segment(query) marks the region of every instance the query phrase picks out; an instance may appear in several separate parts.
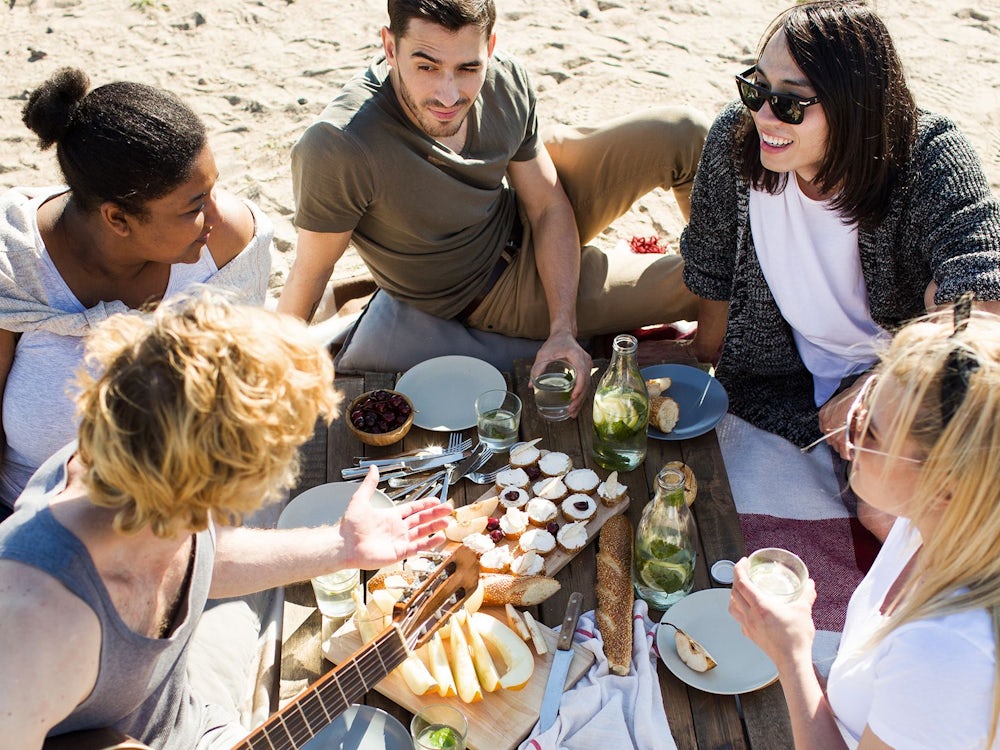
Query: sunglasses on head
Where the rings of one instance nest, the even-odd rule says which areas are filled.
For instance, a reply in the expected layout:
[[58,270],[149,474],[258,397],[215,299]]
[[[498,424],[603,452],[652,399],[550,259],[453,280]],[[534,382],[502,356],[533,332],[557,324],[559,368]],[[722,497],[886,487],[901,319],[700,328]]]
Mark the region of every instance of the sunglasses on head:
[[754,75],[757,70],[756,64],[736,77],[737,86],[743,104],[753,112],[758,112],[763,106],[767,102],[776,118],[783,122],[794,125],[800,124],[804,118],[806,108],[819,102],[819,97],[813,97],[805,99],[793,95],[773,92],[769,89],[765,88],[750,80],[750,76]]

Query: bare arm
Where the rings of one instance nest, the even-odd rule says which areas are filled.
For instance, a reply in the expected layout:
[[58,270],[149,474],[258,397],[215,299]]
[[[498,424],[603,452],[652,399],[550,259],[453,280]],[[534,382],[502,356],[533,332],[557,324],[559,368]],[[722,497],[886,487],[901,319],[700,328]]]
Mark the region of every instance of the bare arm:
[[218,223],[213,226],[208,242],[209,248],[217,267],[222,268],[240,253],[253,239],[255,231],[253,215],[248,206],[236,196],[220,189],[216,189],[208,200],[212,201],[215,214],[219,217]]
[[348,246],[352,232],[336,233],[322,233],[299,229],[296,256],[277,306],[277,311],[294,315],[307,321],[311,320],[321,300],[336,263],[340,260]]
[[210,594],[212,598],[231,597],[308,579],[340,569],[357,568],[372,570],[398,561],[423,550],[436,548],[444,542],[443,533],[451,508],[432,498],[386,509],[373,509],[369,501],[377,485],[378,473],[373,468],[355,493],[341,522],[337,525],[310,529],[278,530],[228,528],[219,530],[215,566]]
[[692,344],[693,352],[699,362],[714,362],[722,346],[728,321],[729,301],[718,301],[698,298],[698,326],[696,336]]
[[508,170],[511,183],[526,211],[531,228],[537,269],[544,289],[550,317],[549,336],[536,357],[533,374],[547,361],[560,358],[566,359],[574,366],[578,375],[569,410],[575,415],[583,405],[590,382],[591,359],[576,340],[577,328],[576,305],[580,268],[580,243],[572,207],[563,190],[548,152],[543,149],[536,158],[525,162],[510,162]]
[[100,650],[100,626],[92,610],[54,579],[35,568],[11,561],[0,561],[0,692],[4,697],[4,706],[0,714],[0,745],[36,750],[41,747],[47,732],[72,712],[92,690],[97,678]]
[[5,391],[6,381],[13,363],[18,335],[10,331],[0,329],[0,462],[2,462],[6,447],[6,439],[2,424],[2,396]]

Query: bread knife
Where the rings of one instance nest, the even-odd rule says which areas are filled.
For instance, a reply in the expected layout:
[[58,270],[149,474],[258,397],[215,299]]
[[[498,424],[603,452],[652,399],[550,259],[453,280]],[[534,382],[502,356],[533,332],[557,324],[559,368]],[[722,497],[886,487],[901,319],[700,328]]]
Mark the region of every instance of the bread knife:
[[581,592],[574,592],[569,599],[563,619],[551,668],[547,680],[539,717],[539,733],[544,732],[554,723],[564,690],[565,682],[573,655],[573,638],[581,611],[583,598]]

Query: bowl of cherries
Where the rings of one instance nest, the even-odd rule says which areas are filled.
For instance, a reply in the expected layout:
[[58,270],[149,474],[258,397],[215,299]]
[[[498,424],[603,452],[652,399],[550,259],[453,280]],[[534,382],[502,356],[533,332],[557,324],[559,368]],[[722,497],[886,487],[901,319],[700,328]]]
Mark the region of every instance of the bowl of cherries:
[[352,400],[347,410],[347,423],[353,434],[363,443],[374,446],[386,446],[401,440],[411,428],[414,418],[414,410],[411,401],[403,394],[389,389],[379,389],[364,393]]

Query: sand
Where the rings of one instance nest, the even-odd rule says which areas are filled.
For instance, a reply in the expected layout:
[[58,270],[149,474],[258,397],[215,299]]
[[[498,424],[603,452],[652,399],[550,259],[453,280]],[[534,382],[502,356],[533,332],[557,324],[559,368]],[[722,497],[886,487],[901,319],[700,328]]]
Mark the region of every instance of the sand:
[[[41,152],[19,118],[27,93],[60,66],[81,66],[96,84],[129,78],[170,89],[183,98],[206,120],[224,188],[257,201],[277,225],[271,295],[279,294],[296,251],[289,153],[296,139],[348,79],[379,50],[379,29],[386,20],[383,0],[9,0],[0,9],[0,34],[4,41],[0,64],[0,173],[3,186],[56,184],[60,179],[53,151]],[[752,63],[760,33],[789,0],[689,0],[498,0],[498,45],[523,59],[538,91],[541,119],[572,125],[598,124],[621,114],[663,104],[688,104],[712,115],[736,95],[732,76]],[[952,116],[981,155],[993,191],[1000,197],[1000,4],[995,0],[884,0],[878,6],[896,40],[919,105]],[[659,235],[674,249],[683,223],[671,197],[658,191],[646,197],[595,242],[614,245],[633,236]],[[335,270],[335,281],[365,274],[363,264],[351,250]]]

